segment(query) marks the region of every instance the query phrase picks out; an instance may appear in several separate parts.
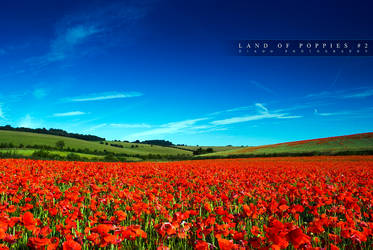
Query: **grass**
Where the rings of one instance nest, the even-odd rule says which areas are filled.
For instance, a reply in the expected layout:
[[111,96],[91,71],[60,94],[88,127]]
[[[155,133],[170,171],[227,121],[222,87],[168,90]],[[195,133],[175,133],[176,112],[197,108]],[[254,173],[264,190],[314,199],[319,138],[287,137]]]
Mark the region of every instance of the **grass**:
[[[47,146],[55,148],[47,150],[51,154],[57,154],[62,157],[66,157],[71,151],[78,151],[73,153],[87,159],[98,160],[107,160],[103,154],[106,152],[124,156],[126,160],[131,161],[148,160],[150,159],[163,161],[167,160],[190,159],[202,157],[210,158],[239,157],[248,157],[263,156],[277,154],[287,154],[291,155],[312,153],[319,154],[326,154],[324,153],[334,154],[343,153],[354,154],[358,152],[373,151],[373,133],[369,133],[318,139],[252,147],[216,146],[201,146],[202,149],[212,148],[215,153],[204,154],[193,157],[193,151],[201,147],[197,146],[177,146],[177,148],[136,143],[109,141],[103,143],[82,140],[73,138],[50,135],[13,131],[4,131],[0,130],[0,143],[12,143],[9,148],[0,149],[0,153],[9,153],[20,156],[30,157],[37,149],[31,147],[36,145],[41,146]],[[62,140],[65,144],[64,150],[58,151],[56,148],[56,142]],[[114,143],[116,146],[109,145]]]
[[[27,157],[32,156],[32,155],[34,152],[40,150],[38,149],[20,149],[14,148],[16,149],[0,149],[0,152],[3,153],[7,153],[7,152],[18,155],[27,156]],[[79,157],[84,157],[90,159],[96,158],[101,159],[105,158],[104,157],[104,156],[90,154],[80,153],[73,153],[75,154],[81,156]],[[54,154],[56,154],[65,157],[72,152],[61,151],[53,150],[48,150],[49,153]]]
[[137,155],[147,155],[151,154],[168,155],[192,155],[192,152],[185,150],[180,149],[142,144],[115,142],[108,142],[106,143],[122,144],[123,148],[116,147],[108,145],[101,144],[98,142],[87,141],[73,138],[56,136],[52,135],[38,134],[34,133],[13,131],[0,131],[0,143],[13,143],[15,148],[19,148],[22,143],[24,146],[31,145],[45,145],[49,146],[54,147],[57,141],[62,140],[65,142],[65,148],[80,149],[84,150],[86,148],[92,151],[96,150],[99,151],[105,151],[114,153],[118,154]]
[[108,141],[108,143],[117,144],[122,145],[124,150],[127,150],[132,152],[136,152],[135,154],[145,155],[148,154],[173,155],[183,154],[186,155],[192,155],[192,152],[180,148],[166,147],[162,146],[152,145],[137,143],[122,142]]
[[265,154],[288,153],[296,153],[319,152],[323,153],[327,152],[334,153],[350,151],[356,152],[358,151],[373,150],[373,133],[366,133],[362,134],[358,134],[345,136],[332,137],[310,140],[291,142],[270,145],[251,147],[245,147],[237,149],[223,151],[206,154],[201,156],[215,156],[217,157],[222,156],[222,157],[238,155],[261,155]]
[[214,152],[220,152],[229,150],[238,149],[242,147],[236,146],[176,146],[176,148],[187,150],[194,151],[198,149],[199,148],[205,149],[210,148],[212,148]]

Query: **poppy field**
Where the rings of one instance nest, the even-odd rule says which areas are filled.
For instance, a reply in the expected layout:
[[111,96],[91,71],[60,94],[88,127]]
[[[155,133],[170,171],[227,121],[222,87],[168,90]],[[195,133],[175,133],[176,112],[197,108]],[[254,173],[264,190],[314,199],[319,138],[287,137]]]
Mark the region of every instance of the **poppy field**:
[[0,159],[0,249],[174,249],[363,249],[373,249],[373,156],[342,156],[337,157],[311,157],[231,159],[170,162],[163,163],[157,162],[123,163],[44,161],[17,159]]

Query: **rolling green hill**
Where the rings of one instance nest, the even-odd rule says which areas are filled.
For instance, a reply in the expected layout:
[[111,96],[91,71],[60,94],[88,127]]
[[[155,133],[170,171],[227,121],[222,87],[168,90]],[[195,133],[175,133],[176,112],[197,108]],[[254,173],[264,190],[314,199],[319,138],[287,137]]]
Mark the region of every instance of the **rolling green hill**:
[[[26,148],[36,145],[40,146],[44,145],[52,147],[55,147],[57,141],[63,140],[65,144],[64,150],[68,149],[81,150],[88,149],[92,151],[104,152],[105,151],[117,154],[138,155],[147,155],[151,154],[168,155],[192,155],[192,152],[185,150],[167,147],[134,143],[116,142],[112,142],[108,141],[103,144],[99,142],[95,142],[77,139],[73,138],[50,135],[13,131],[4,131],[0,130],[0,143],[12,143],[14,149],[20,148],[22,144]],[[119,144],[123,145],[123,148],[109,145],[112,144]]]
[[332,137],[317,139],[291,142],[268,145],[263,146],[245,147],[237,149],[223,151],[200,155],[203,157],[217,157],[240,156],[270,155],[283,154],[321,153],[337,154],[340,152],[350,152],[373,151],[373,133],[365,133],[363,134],[358,134],[343,136]]
[[[117,141],[89,141],[67,137],[26,132],[0,130],[0,157],[35,157],[38,159],[65,159],[72,160],[78,157],[84,160],[125,161],[154,160],[175,160],[209,158],[272,156],[313,155],[324,154],[356,154],[373,153],[373,133],[368,133],[301,141],[282,143],[262,146],[248,147],[220,146],[184,146],[168,147],[138,143],[123,142]],[[205,149],[212,148],[214,152],[210,153],[200,152],[200,155],[193,155],[193,151],[197,151],[200,148]],[[56,148],[56,141],[64,141],[64,145],[63,149]],[[49,155],[45,155],[45,150]]]
[[198,149],[199,148],[205,149],[212,148],[214,152],[218,152],[242,148],[238,146],[176,146],[176,148],[192,151],[194,151]]
[[[27,157],[32,156],[35,151],[38,151],[38,149],[0,149],[0,152],[3,153],[8,153],[12,154],[25,156]],[[90,159],[94,158],[103,159],[104,157],[105,156],[89,154],[81,153],[74,153],[82,157],[84,157]],[[71,152],[52,150],[50,150],[49,153],[53,154],[57,154],[65,157]]]

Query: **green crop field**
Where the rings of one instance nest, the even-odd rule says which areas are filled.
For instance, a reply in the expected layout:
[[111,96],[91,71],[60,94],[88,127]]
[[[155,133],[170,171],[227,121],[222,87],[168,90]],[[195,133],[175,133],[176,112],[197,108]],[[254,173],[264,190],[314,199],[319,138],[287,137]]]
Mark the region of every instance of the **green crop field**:
[[129,152],[136,152],[137,154],[144,155],[148,154],[173,155],[183,154],[186,155],[192,155],[192,152],[178,148],[153,145],[144,144],[138,143],[120,142],[114,141],[108,141],[107,143],[117,144],[123,146],[123,150],[125,150]]
[[[38,149],[0,149],[0,152],[3,153],[12,153],[17,155],[28,156],[32,156],[32,154],[36,151],[38,151]],[[102,159],[105,157],[103,156],[90,154],[80,153],[73,153],[75,154],[81,156],[79,157],[84,157],[90,159],[95,158]],[[55,154],[66,157],[71,152],[52,150],[47,151],[52,154]]]
[[[157,146],[153,146],[144,144],[139,144],[119,142],[107,142],[109,145],[101,144],[98,142],[87,141],[73,138],[33,133],[26,132],[10,131],[6,131],[0,130],[0,143],[12,143],[14,146],[14,148],[20,148],[21,143],[24,147],[36,145],[45,145],[55,147],[57,141],[63,140],[65,144],[65,148],[80,149],[88,149],[92,151],[96,150],[102,152],[105,150],[109,152],[121,154],[136,155],[147,155],[151,154],[168,155],[191,155],[192,152],[185,150],[173,148]],[[123,145],[123,148],[111,146],[110,147],[110,143]]]
[[176,148],[188,150],[193,151],[197,150],[199,148],[205,149],[210,148],[212,148],[214,152],[218,152],[242,148],[238,146],[176,146]]
[[[96,160],[111,160],[107,154],[113,153],[116,157],[121,156],[121,160],[130,161],[135,161],[153,159],[157,160],[178,159],[189,159],[203,157],[233,157],[260,156],[280,154],[303,154],[307,153],[324,154],[337,154],[341,152],[373,152],[373,133],[369,133],[318,139],[292,142],[261,146],[249,147],[221,146],[184,146],[168,147],[136,143],[113,141],[97,142],[65,137],[35,133],[0,130],[0,143],[13,144],[0,148],[0,153],[6,156],[31,157],[35,152],[40,151],[40,146],[46,146],[53,147],[47,149],[49,154],[66,157],[72,152],[82,158]],[[193,152],[200,148],[205,149],[212,148],[214,152],[212,153],[193,156]],[[63,140],[65,145],[63,150],[57,150],[55,142]],[[39,147],[35,149],[35,144]],[[155,156],[160,155],[160,157]]]
[[206,154],[201,156],[215,156],[217,157],[222,156],[222,157],[238,155],[261,155],[265,154],[288,153],[306,153],[311,152],[330,153],[334,153],[350,151],[350,152],[365,151],[373,150],[373,133],[366,133],[362,134],[359,134],[318,139],[276,144],[270,145],[250,147],[245,147],[237,149],[223,151]]

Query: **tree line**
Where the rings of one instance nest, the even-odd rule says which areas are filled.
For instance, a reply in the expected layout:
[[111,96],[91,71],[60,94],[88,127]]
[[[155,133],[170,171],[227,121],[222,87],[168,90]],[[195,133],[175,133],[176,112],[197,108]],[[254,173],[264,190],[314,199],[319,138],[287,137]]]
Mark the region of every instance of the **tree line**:
[[61,136],[79,139],[90,141],[104,141],[107,139],[98,136],[87,134],[70,133],[64,130],[60,129],[56,129],[52,128],[48,129],[44,128],[36,128],[36,129],[21,127],[13,127],[9,125],[5,125],[7,126],[0,126],[0,130],[15,131],[24,132],[28,132],[42,134],[46,134],[50,135]]

